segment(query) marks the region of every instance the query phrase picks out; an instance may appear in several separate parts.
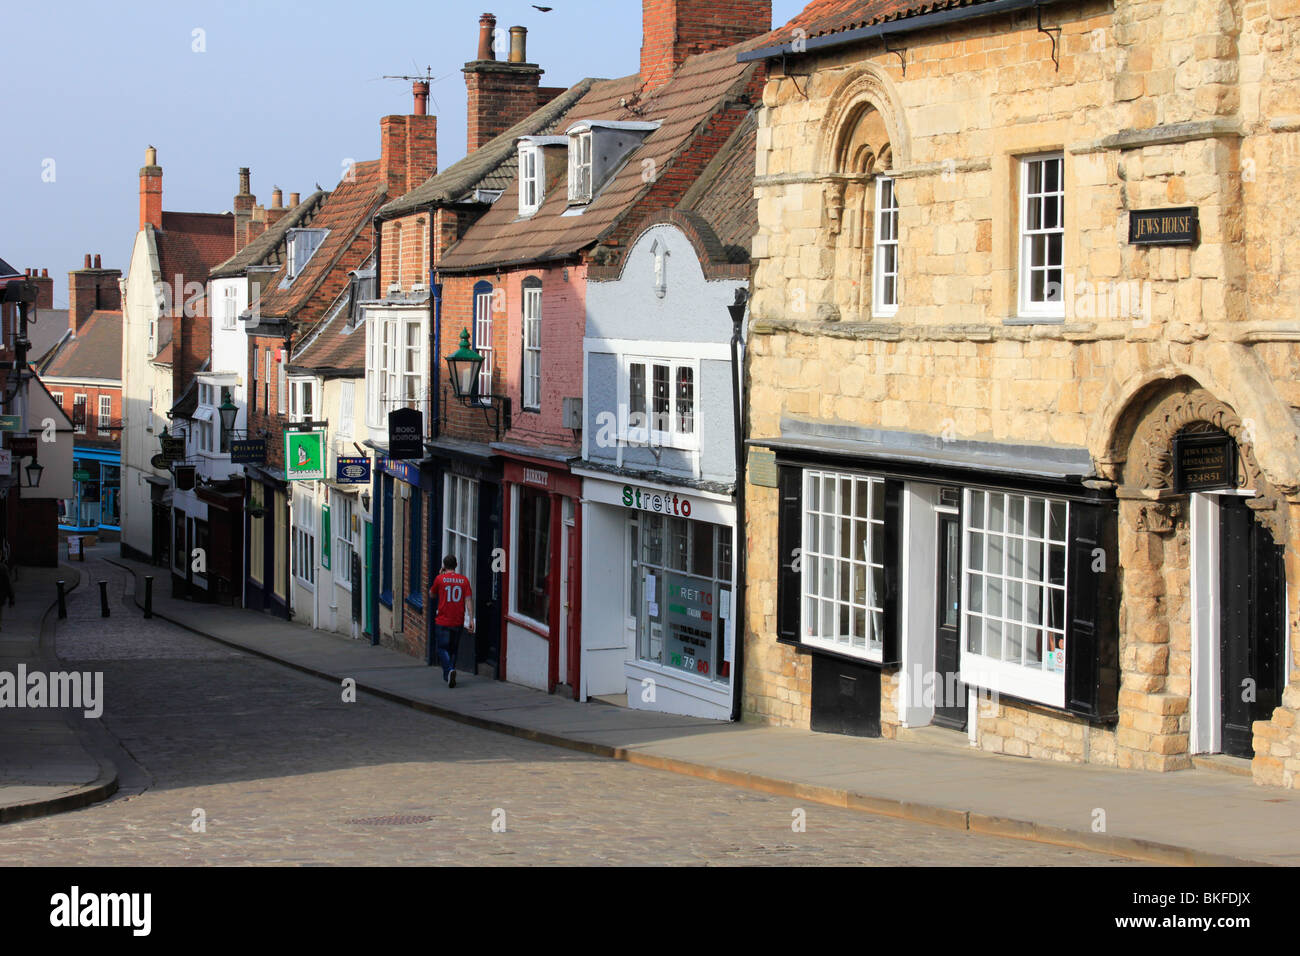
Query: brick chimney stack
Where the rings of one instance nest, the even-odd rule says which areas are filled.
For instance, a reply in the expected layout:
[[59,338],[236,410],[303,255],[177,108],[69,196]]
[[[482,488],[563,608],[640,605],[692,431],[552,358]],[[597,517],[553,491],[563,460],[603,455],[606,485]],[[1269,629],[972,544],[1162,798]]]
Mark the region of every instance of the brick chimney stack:
[[510,32],[511,43],[508,61],[497,61],[494,46],[496,19],[491,13],[484,13],[480,19],[478,58],[464,65],[468,95],[467,134],[467,154],[474,152],[496,136],[513,126],[562,91],[538,87],[543,71],[537,64],[528,62],[526,49],[527,29],[521,26],[511,27]]
[[162,199],[162,182],[163,172],[157,161],[157,149],[150,145],[146,151],[145,165],[139,170],[140,190],[140,213],[139,228],[143,229],[147,224],[153,225],[155,229],[161,229]]
[[688,56],[726,47],[768,32],[772,24],[772,0],[728,0],[724,3],[713,0],[643,0],[643,38],[640,73],[644,91],[648,93],[665,83]]
[[250,190],[250,168],[242,167],[238,169],[239,191],[234,198],[233,206],[234,218],[235,251],[237,252],[246,246],[252,237],[248,236],[248,226],[252,217],[252,211],[256,201]]
[[80,333],[86,321],[94,310],[120,311],[121,307],[120,279],[122,272],[118,269],[102,269],[100,254],[93,256],[86,254],[83,269],[69,272],[69,327],[75,336]]
[[34,306],[37,310],[53,308],[53,280],[48,274],[48,269],[38,270],[34,268],[27,273],[37,287],[37,299]]
[[380,171],[381,181],[385,183],[388,199],[396,198],[417,187],[437,173],[437,116],[427,114],[429,84],[421,79],[413,82],[413,114],[405,116],[392,115],[381,118],[381,142]]

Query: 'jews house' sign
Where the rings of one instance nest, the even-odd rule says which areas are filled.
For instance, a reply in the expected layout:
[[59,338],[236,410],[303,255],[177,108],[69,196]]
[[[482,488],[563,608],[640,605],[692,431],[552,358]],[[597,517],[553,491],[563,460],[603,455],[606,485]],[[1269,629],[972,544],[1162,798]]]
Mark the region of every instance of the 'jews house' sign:
[[1174,442],[1176,482],[1178,492],[1189,492],[1230,488],[1235,486],[1237,459],[1235,442],[1230,436],[1221,433],[1199,435],[1181,435],[1176,437]]
[[1166,209],[1131,210],[1129,221],[1129,243],[1134,244],[1161,245],[1188,245],[1196,243],[1199,224],[1197,207],[1181,207]]

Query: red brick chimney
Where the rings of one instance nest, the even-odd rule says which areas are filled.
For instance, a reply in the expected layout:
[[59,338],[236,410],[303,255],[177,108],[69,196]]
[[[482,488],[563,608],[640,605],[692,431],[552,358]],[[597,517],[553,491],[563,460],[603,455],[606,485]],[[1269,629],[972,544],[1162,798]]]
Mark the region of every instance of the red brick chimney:
[[543,72],[537,64],[527,62],[526,41],[526,27],[512,27],[509,59],[503,62],[496,59],[493,43],[496,26],[496,16],[486,12],[480,19],[478,58],[464,65],[468,95],[467,134],[467,154],[471,153],[533,112],[556,95],[556,91],[539,89],[539,83]]
[[48,269],[41,270],[38,276],[38,270],[33,268],[28,274],[37,287],[37,299],[35,305],[35,309],[53,309],[53,279],[48,274]]
[[413,83],[413,114],[405,116],[392,115],[381,118],[381,181],[385,183],[388,199],[396,198],[417,187],[436,174],[438,166],[437,153],[437,116],[427,114],[428,85],[426,81],[418,80]]
[[96,310],[120,311],[121,307],[120,286],[121,271],[117,269],[102,269],[100,255],[92,256],[86,253],[84,269],[69,272],[69,308],[68,319],[69,327],[74,334],[79,334],[89,316]]
[[139,228],[143,229],[146,224],[151,224],[156,229],[161,229],[162,199],[162,181],[163,171],[157,163],[157,152],[155,147],[149,146],[146,151],[145,165],[139,170],[140,188],[140,213]]
[[248,225],[251,220],[253,208],[255,204],[255,197],[250,190],[250,170],[246,167],[240,167],[238,172],[239,176],[239,191],[234,198],[233,206],[234,218],[235,252],[239,251],[247,245],[250,240],[248,233]]
[[772,23],[772,5],[770,0],[643,0],[643,39],[640,76],[646,93],[665,83],[686,58],[692,55],[726,47],[770,31]]

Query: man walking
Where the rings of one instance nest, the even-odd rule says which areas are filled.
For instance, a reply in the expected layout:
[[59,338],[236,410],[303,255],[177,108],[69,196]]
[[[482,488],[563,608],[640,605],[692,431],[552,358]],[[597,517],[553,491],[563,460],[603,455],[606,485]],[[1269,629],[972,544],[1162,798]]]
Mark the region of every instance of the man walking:
[[456,656],[462,631],[467,630],[471,633],[475,631],[474,608],[471,583],[467,577],[457,572],[457,559],[449,554],[443,560],[441,573],[435,578],[430,591],[431,599],[438,603],[434,629],[437,653],[443,672],[443,678],[452,689],[456,684]]

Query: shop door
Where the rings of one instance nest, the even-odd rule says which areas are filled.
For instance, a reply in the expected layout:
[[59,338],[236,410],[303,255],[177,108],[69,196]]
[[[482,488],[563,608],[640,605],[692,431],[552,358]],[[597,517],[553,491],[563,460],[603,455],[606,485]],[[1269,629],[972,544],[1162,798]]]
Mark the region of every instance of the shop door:
[[1220,583],[1221,746],[1224,753],[1244,758],[1253,758],[1252,721],[1268,719],[1280,701],[1285,672],[1283,657],[1285,650],[1285,572],[1282,547],[1275,544],[1270,533],[1255,520],[1243,497],[1225,495],[1220,498]]
[[961,522],[958,514],[937,513],[937,544],[935,665],[934,686],[935,701],[934,724],[964,731],[967,723],[967,689],[957,678],[959,667],[961,572]]

